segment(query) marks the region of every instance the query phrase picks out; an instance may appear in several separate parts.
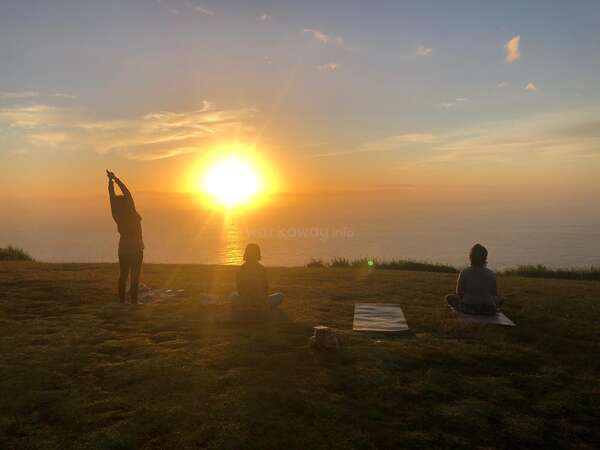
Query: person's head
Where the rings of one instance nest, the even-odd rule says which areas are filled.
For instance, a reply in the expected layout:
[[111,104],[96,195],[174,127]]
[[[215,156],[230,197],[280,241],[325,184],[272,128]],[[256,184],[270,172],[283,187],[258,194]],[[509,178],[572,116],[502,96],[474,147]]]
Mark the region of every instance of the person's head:
[[483,246],[478,243],[471,248],[469,256],[471,264],[471,266],[478,267],[485,267],[487,264],[487,259],[488,253],[487,249]]
[[133,217],[139,217],[141,220],[141,216],[132,207],[130,203],[124,195],[116,195],[114,199],[114,207],[113,205],[115,216],[120,220],[127,220]]
[[128,212],[129,209],[124,195],[116,195],[113,202],[115,215],[118,217],[122,217],[126,215],[129,211]]
[[260,261],[261,257],[260,247],[256,244],[252,244],[252,243],[247,245],[245,250],[243,259],[247,262],[256,262]]

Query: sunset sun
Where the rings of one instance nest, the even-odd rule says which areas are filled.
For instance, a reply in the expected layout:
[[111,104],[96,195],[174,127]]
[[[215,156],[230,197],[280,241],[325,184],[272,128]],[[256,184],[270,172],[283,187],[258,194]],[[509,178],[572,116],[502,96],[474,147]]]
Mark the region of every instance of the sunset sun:
[[224,206],[231,207],[250,202],[261,191],[261,182],[259,174],[256,168],[251,165],[248,161],[235,156],[231,156],[217,161],[207,169],[203,176],[201,184],[201,190],[210,196],[218,203]]

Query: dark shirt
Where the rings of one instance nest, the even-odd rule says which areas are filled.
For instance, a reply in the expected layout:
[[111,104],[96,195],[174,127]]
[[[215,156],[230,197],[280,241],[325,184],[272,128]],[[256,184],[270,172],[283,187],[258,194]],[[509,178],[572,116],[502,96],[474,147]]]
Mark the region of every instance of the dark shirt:
[[496,277],[494,272],[484,267],[476,267],[472,266],[461,271],[458,278],[456,292],[461,298],[461,303],[465,304],[494,305],[497,297],[497,288]]
[[268,294],[268,282],[265,267],[258,262],[245,262],[239,269],[237,275],[237,291],[240,296],[241,304],[245,307],[266,307]]

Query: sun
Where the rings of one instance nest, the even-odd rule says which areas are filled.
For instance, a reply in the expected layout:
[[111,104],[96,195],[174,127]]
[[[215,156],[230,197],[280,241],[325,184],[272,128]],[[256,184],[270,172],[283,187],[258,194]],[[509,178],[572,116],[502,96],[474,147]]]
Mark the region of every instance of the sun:
[[261,188],[259,173],[248,161],[236,156],[229,156],[217,161],[207,169],[203,177],[201,187],[203,192],[209,195],[218,203],[227,207],[231,207],[248,203],[260,192]]

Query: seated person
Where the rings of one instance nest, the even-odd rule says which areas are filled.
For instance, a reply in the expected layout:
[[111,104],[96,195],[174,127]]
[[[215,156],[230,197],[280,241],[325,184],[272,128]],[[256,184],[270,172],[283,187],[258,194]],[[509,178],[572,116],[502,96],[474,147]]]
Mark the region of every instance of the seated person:
[[233,310],[263,310],[276,307],[283,302],[284,295],[281,293],[268,294],[268,284],[265,267],[259,263],[261,256],[260,247],[256,244],[248,244],[245,250],[244,257],[245,262],[239,269],[237,276],[237,292],[232,293],[230,297]]
[[469,255],[471,266],[460,272],[457,282],[456,293],[446,296],[446,300],[449,305],[462,312],[469,314],[492,315],[496,314],[499,303],[497,297],[497,287],[496,276],[493,271],[486,268],[488,252],[486,248],[479,244],[475,244],[472,248]]

